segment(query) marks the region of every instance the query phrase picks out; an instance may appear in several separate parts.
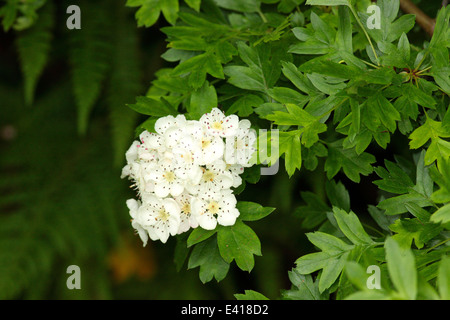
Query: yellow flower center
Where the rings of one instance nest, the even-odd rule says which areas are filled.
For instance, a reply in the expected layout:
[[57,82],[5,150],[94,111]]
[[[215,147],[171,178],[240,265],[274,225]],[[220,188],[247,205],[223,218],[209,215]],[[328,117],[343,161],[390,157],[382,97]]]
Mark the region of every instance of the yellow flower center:
[[204,172],[203,177],[202,177],[204,182],[208,182],[209,180],[211,183],[214,179],[216,175],[211,171],[208,170]]
[[221,131],[223,128],[222,123],[224,122],[220,121],[221,122],[215,121],[217,122],[214,122],[211,126],[213,129]]
[[187,215],[190,214],[191,210],[191,207],[189,203],[186,203],[181,207],[181,211],[185,214]]
[[208,147],[210,145],[211,141],[212,140],[202,140],[202,149],[204,149]]
[[208,205],[207,209],[209,212],[213,214],[217,214],[219,211],[219,204],[215,201],[211,201]]
[[166,171],[164,175],[163,173],[163,177],[169,182],[173,182],[175,179],[175,175],[174,173],[170,171]]
[[167,221],[169,217],[169,215],[165,209],[163,208],[161,208],[159,212],[158,218],[163,221]]

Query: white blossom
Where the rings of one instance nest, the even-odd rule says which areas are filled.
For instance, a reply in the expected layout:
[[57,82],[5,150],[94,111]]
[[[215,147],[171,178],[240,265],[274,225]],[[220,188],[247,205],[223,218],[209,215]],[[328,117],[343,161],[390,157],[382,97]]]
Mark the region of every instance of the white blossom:
[[224,226],[234,225],[236,219],[239,215],[239,212],[236,206],[237,201],[234,195],[224,191],[215,194],[210,198],[194,198],[192,202],[192,213],[198,222],[199,226],[207,230],[212,230],[216,227],[217,223]]
[[139,202],[134,199],[128,199],[126,203],[129,210],[130,216],[132,217],[131,222],[132,226],[141,239],[144,247],[146,246],[148,239],[148,234],[147,232],[140,223],[136,220],[137,216],[137,213],[140,206],[140,202]]
[[175,165],[173,161],[167,159],[159,160],[158,166],[152,168],[146,177],[154,183],[154,190],[156,197],[166,198],[169,194],[175,197],[181,194],[184,190],[184,181],[178,177],[175,173]]
[[234,135],[238,127],[239,119],[236,115],[232,115],[226,116],[222,111],[217,108],[213,108],[211,112],[206,114],[201,117],[200,122],[204,125],[207,130],[207,132],[214,136],[226,137]]
[[170,235],[177,235],[180,223],[180,208],[174,199],[167,198],[163,199],[153,196],[146,196],[142,204],[138,209],[136,215],[136,222],[148,232],[149,237],[153,240],[159,240],[164,243],[165,243]]
[[178,230],[178,234],[188,231],[191,228],[195,228],[199,225],[195,217],[192,213],[192,201],[194,197],[188,193],[184,193],[174,198],[180,208],[180,225]]
[[131,218],[131,224],[145,246],[149,238],[154,241],[159,240],[165,243],[169,237],[199,227],[210,230],[214,229],[217,225],[232,226],[240,214],[236,206],[237,202],[232,189],[239,187],[242,183],[241,175],[246,167],[251,166],[250,159],[255,150],[256,135],[250,127],[250,120],[241,120],[235,115],[226,116],[219,108],[213,108],[210,113],[205,114],[198,120],[187,120],[184,115],[160,117],[155,124],[155,132],[143,131],[139,136],[139,140],[132,143],[125,156],[127,162],[122,170],[121,177],[132,181],[132,188],[136,189],[138,200],[130,199],[126,202]]
[[238,128],[235,135],[230,137],[226,137],[225,161],[230,164],[237,164],[241,165],[245,167],[249,167],[252,165],[250,161],[254,154],[256,150],[255,144],[257,139],[255,131],[250,128],[250,121],[246,120],[240,120]]

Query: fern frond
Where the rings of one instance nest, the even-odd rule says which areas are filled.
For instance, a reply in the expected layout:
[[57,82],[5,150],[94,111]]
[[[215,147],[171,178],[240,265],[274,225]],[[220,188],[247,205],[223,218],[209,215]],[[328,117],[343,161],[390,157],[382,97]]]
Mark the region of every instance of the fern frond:
[[48,2],[39,12],[39,19],[31,28],[17,32],[16,44],[22,72],[24,79],[24,83],[25,101],[27,105],[32,105],[37,82],[43,71],[48,61],[51,45],[51,41],[53,37],[52,31],[54,24],[54,7],[52,2]]
[[[48,96],[38,100],[31,114],[26,113],[14,124],[20,133],[15,141],[0,145],[0,238],[0,299],[7,299],[40,297],[53,287],[66,288],[65,297],[70,298],[77,293],[71,293],[65,286],[68,275],[64,273],[68,266],[73,264],[81,266],[83,274],[89,274],[93,264],[104,272],[106,257],[111,247],[118,239],[122,219],[127,220],[123,210],[127,210],[120,201],[124,186],[118,177],[121,173],[111,167],[112,156],[109,146],[109,136],[103,133],[107,128],[105,121],[95,123],[95,129],[90,140],[78,140],[67,100],[71,88],[66,85],[60,88],[53,88]],[[88,298],[103,292],[92,292],[88,290],[81,293]],[[15,107],[11,105],[0,111],[0,117]],[[96,290],[95,279],[89,279],[93,281],[92,290]]]
[[80,2],[80,6],[82,14],[82,26],[80,30],[73,29],[68,32],[69,42],[69,58],[71,65],[73,87],[78,113],[78,130],[79,134],[85,134],[88,126],[89,117],[94,106],[101,93],[102,88],[110,67],[110,58],[112,50],[110,29],[114,23],[110,16],[110,3],[104,0],[102,1],[89,2],[85,0]]
[[139,63],[138,37],[135,31],[135,23],[133,18],[128,14],[128,10],[118,3],[114,7],[115,10],[114,47],[112,59],[112,72],[108,82],[107,98],[110,116],[110,122],[112,138],[112,142],[114,149],[114,162],[117,166],[122,164],[124,160],[124,153],[131,143],[130,139],[133,135],[138,114],[126,106],[127,103],[133,102],[135,98],[140,92],[142,88],[141,81],[141,69]]

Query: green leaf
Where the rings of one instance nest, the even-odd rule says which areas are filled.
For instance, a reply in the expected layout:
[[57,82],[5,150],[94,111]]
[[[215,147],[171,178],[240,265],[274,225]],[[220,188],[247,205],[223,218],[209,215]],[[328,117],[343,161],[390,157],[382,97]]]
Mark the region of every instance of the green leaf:
[[408,212],[408,205],[413,203],[417,205],[422,208],[427,206],[431,206],[434,204],[425,196],[415,191],[411,191],[410,193],[387,199],[382,201],[378,204],[378,208],[386,210],[385,214],[390,215],[394,215],[403,213]]
[[241,270],[250,272],[254,266],[254,255],[261,255],[261,244],[255,232],[249,227],[239,220],[233,226],[220,228],[217,232],[217,238],[219,250],[221,255],[226,262],[231,263],[234,259],[237,265]]
[[54,24],[54,8],[52,3],[50,1],[40,12],[40,17],[37,24],[36,22],[31,28],[17,33],[16,44],[19,57],[21,70],[24,77],[24,81],[25,101],[27,105],[32,105],[35,91],[38,80],[47,64],[50,51],[50,46],[52,38],[52,31]]
[[414,203],[406,203],[405,206],[411,214],[417,218],[422,222],[428,222],[430,219],[430,213]]
[[[197,87],[201,86],[206,78],[206,73],[208,73],[215,78],[224,79],[223,68],[221,63],[218,57],[210,53],[204,53],[193,57],[181,63],[173,69],[172,76],[178,76],[190,73],[189,83],[192,87],[193,82]],[[198,75],[200,74],[201,81],[194,81]]]
[[394,132],[396,128],[396,121],[401,120],[399,112],[395,109],[393,105],[380,93],[379,93],[369,99],[367,105],[369,112],[373,117],[377,117],[379,120],[389,131]]
[[[280,133],[280,149],[280,154],[285,154],[285,165],[287,173],[291,177],[294,173],[296,169],[300,170],[301,166],[301,153],[300,134],[289,134],[285,135]],[[283,141],[281,137],[285,137]]]
[[216,4],[221,7],[227,9],[236,11],[241,12],[251,13],[252,12],[257,12],[259,9],[259,1],[255,0],[219,0],[221,1],[215,0]]
[[315,144],[309,148],[302,148],[302,155],[304,167],[308,170],[312,171],[316,169],[318,165],[318,158],[321,157],[326,157],[328,153],[328,152],[325,146],[321,143],[317,143]]
[[398,46],[398,50],[400,53],[403,60],[404,61],[408,64],[408,63],[410,59],[410,44],[407,35],[404,33],[403,32],[399,40]]
[[385,163],[386,169],[379,167],[375,168],[375,171],[382,180],[378,180],[373,182],[381,189],[393,193],[399,194],[403,194],[408,193],[410,189],[414,187],[414,183],[413,183],[408,175],[396,164],[385,159]]
[[188,6],[195,10],[195,11],[199,12],[200,10],[201,0],[184,0]]
[[189,236],[187,240],[187,247],[190,247],[205,240],[209,238],[217,232],[217,230],[208,230],[201,228],[197,228],[193,229]]
[[229,77],[228,82],[233,85],[239,88],[247,90],[253,90],[258,91],[265,92],[266,88],[265,84],[264,79],[260,73],[256,70],[252,69],[248,67],[240,66],[226,66],[224,69],[224,73]]
[[418,88],[414,85],[410,83],[409,83],[402,86],[402,94],[410,101],[414,103],[416,103],[424,107],[434,109],[436,104],[436,102],[434,98],[430,95],[425,92],[425,91]]
[[303,106],[309,100],[308,97],[301,94],[299,92],[289,88],[283,87],[276,87],[268,90],[268,94],[275,100],[281,103],[286,104],[296,104],[300,106]]
[[189,252],[190,251],[186,245],[186,234],[184,234],[176,238],[176,244],[174,252],[174,264],[175,262],[177,272],[179,272],[182,268],[188,256]]
[[317,231],[313,233],[308,233],[306,234],[309,241],[323,251],[331,254],[336,252],[349,251],[354,247],[351,245],[347,244],[338,238],[332,235]]
[[238,114],[239,117],[247,117],[251,114],[253,113],[253,108],[257,108],[264,103],[263,99],[257,95],[251,94],[246,94],[234,102],[226,112],[227,115],[234,114]]
[[169,115],[176,115],[177,111],[173,108],[169,107],[168,105],[149,97],[143,96],[139,96],[141,97],[136,97],[136,104],[128,104],[127,106],[133,110],[139,113],[143,114],[157,117],[161,117]]
[[206,81],[203,84],[203,86],[192,93],[191,96],[189,107],[187,108],[189,113],[193,119],[199,119],[204,114],[210,112],[213,108],[217,107],[217,94],[215,88]]
[[267,119],[273,121],[279,125],[296,125],[300,127],[299,131],[302,134],[301,141],[305,146],[305,147],[309,148],[319,140],[318,135],[323,132],[326,131],[327,127],[325,124],[319,122],[319,118],[311,115],[306,111],[298,106],[293,104],[286,104],[286,108],[289,113],[276,111],[272,114],[267,116]]
[[370,165],[375,162],[375,158],[373,155],[366,153],[362,153],[358,155],[354,149],[343,149],[341,140],[335,142],[328,144],[328,157],[325,163],[325,169],[328,179],[330,179],[336,175],[341,168],[342,168],[347,177],[356,182],[360,182],[360,174],[364,175],[368,175],[373,172],[373,167]]
[[437,203],[443,203],[450,202],[450,159],[442,160],[442,162],[438,162],[437,167],[430,167],[430,174],[433,180],[439,185],[440,189],[433,192],[431,196],[431,200]]
[[314,282],[311,275],[304,275],[300,273],[295,269],[288,272],[288,275],[293,287],[291,290],[286,290],[282,292],[283,299],[294,300],[325,300],[329,297],[326,293],[321,294],[318,287],[319,280]]
[[427,222],[422,222],[418,219],[397,219],[389,228],[396,233],[392,238],[396,240],[402,247],[406,248],[410,248],[413,240],[417,248],[422,249],[424,245],[436,236],[442,231],[442,227],[438,224],[431,223]]
[[332,261],[324,267],[322,272],[320,276],[319,285],[319,290],[322,294],[326,289],[330,288],[342,272],[348,257],[349,252],[345,252],[337,259]]
[[366,272],[361,265],[354,261],[347,261],[346,265],[345,266],[345,273],[352,284],[354,284],[359,290],[363,290],[364,291],[368,290],[367,285],[367,279],[368,277]]
[[285,112],[275,111],[274,113],[267,116],[267,119],[273,122],[278,125],[290,125],[288,126],[295,125],[305,127],[309,126],[312,122],[317,121],[317,118],[311,116],[308,112],[301,108],[293,104],[286,105],[287,113]]
[[276,209],[274,208],[268,207],[264,207],[257,203],[245,201],[239,201],[237,205],[237,209],[240,211],[239,219],[243,221],[254,221],[259,220],[265,217],[271,213]]
[[269,300],[269,299],[260,293],[252,290],[246,290],[245,289],[244,294],[234,294],[234,297],[238,300]]
[[308,205],[298,207],[293,214],[302,218],[302,228],[309,229],[314,228],[319,225],[326,220],[327,216],[327,212],[331,211],[327,204],[322,201],[316,194],[311,192],[306,191],[300,193],[301,197],[306,203]]
[[370,291],[360,291],[352,294],[346,297],[345,300],[391,300],[390,296],[385,293],[386,292],[381,292],[377,290],[372,290]]
[[400,295],[403,299],[414,300],[417,294],[417,273],[414,255],[410,249],[402,249],[398,243],[393,238],[387,238],[385,242],[386,258],[390,278]]
[[437,279],[437,285],[439,289],[440,298],[443,300],[450,300],[450,260],[447,256],[443,256],[439,265],[439,269]]
[[430,139],[434,138],[443,137],[447,138],[450,137],[450,133],[443,130],[442,126],[442,122],[438,122],[431,119],[427,117],[425,124],[413,131],[409,137],[411,140],[409,144],[412,149],[416,149],[420,147],[426,143]]
[[440,9],[437,16],[435,28],[434,29],[433,36],[430,42],[430,47],[433,47],[444,46],[448,45],[448,28],[450,17],[450,12],[448,8],[449,7],[445,7]]
[[283,50],[283,46],[278,47],[274,47],[269,44],[262,43],[256,47],[250,47],[241,41],[238,44],[238,51],[241,58],[247,65],[249,67],[241,66],[227,66],[224,70],[225,74],[230,77],[229,82],[237,87],[248,90],[255,90],[264,92],[273,86],[278,79],[281,73],[280,61],[286,54]]
[[315,58],[317,59],[310,60],[302,65],[299,70],[306,73],[316,73],[332,77],[344,79],[355,79],[364,78],[365,74],[364,71],[357,67],[340,63],[333,62],[327,59],[323,59]]
[[217,242],[216,238],[211,238],[196,245],[193,250],[190,256],[188,264],[188,270],[196,267],[200,267],[199,276],[202,283],[206,283],[210,281],[214,278],[219,282],[224,279],[229,269],[229,263],[225,262],[220,253],[217,246]]
[[[341,273],[351,253],[355,246],[346,243],[333,235],[321,232],[307,233],[308,239],[315,245],[323,251],[315,253],[308,254],[297,259],[296,264],[296,270],[302,274],[308,274],[323,269],[320,275],[319,286],[319,291],[322,292],[331,287]],[[352,241],[356,245],[363,245],[365,246],[375,244],[364,230],[355,214],[351,212],[348,214],[338,208],[333,208],[335,218],[339,227],[346,237]]]
[[131,7],[140,7],[137,11],[135,15],[139,27],[143,26],[150,27],[157,22],[161,12],[162,12],[166,20],[171,24],[175,24],[178,16],[179,6],[178,0],[127,0],[126,6]]
[[306,3],[308,5],[328,6],[332,6],[343,5],[350,6],[350,4],[349,0],[307,0]]
[[7,3],[3,5],[0,9],[0,17],[2,17],[2,23],[4,31],[7,32],[13,25],[16,20],[17,13],[18,9],[18,3],[14,1],[8,1]]
[[296,268],[300,274],[309,274],[316,271],[322,269],[341,256],[341,253],[337,254],[331,255],[325,252],[318,252],[305,255],[296,260]]
[[315,87],[321,92],[330,96],[335,95],[339,93],[348,86],[347,85],[344,81],[343,83],[344,79],[338,79],[336,82],[336,79],[316,73],[311,73],[313,74],[307,74],[307,78],[310,80],[314,87]]
[[337,34],[336,43],[341,50],[353,55],[352,32],[352,25],[351,20],[350,11],[348,7],[340,6],[338,9],[339,25]]
[[308,94],[313,94],[311,93],[317,92],[317,90],[312,84],[308,78],[301,72],[298,69],[293,63],[289,62],[282,61],[282,72],[299,90]]
[[432,215],[430,219],[432,221],[438,223],[445,223],[450,222],[450,204],[447,204],[440,208],[434,213]]
[[381,228],[386,231],[390,231],[389,226],[399,217],[397,216],[390,216],[385,214],[383,210],[381,210],[376,207],[372,205],[368,205],[368,211],[370,215]]
[[418,161],[417,159],[416,180],[416,185],[413,189],[428,198],[430,197],[433,191],[433,182],[429,174],[429,170],[427,166],[425,166],[426,162],[425,164],[426,155],[424,151],[422,151],[419,156]]
[[441,158],[446,159],[450,158],[450,143],[442,139],[450,137],[450,133],[443,127],[442,122],[435,121],[428,117],[425,124],[416,129],[410,134],[409,139],[411,140],[409,144],[411,149],[416,149],[424,145],[427,141],[431,139],[431,143],[426,152],[425,159],[425,165],[429,165],[437,159]]
[[337,222],[340,229],[349,240],[356,245],[369,245],[375,243],[366,232],[363,227],[356,214],[351,211],[347,214],[344,210],[336,207],[333,207],[334,216]]
[[341,182],[336,183],[334,180],[328,180],[325,185],[326,189],[326,193],[329,200],[332,206],[335,206],[345,211],[349,211],[350,209],[350,196],[343,183]]

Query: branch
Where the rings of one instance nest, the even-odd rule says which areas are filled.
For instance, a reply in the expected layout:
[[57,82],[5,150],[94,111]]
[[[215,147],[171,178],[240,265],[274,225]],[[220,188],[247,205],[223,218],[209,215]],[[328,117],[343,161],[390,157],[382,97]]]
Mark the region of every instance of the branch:
[[403,11],[407,13],[416,15],[416,21],[431,37],[433,34],[436,21],[427,15],[410,0],[400,0],[400,6]]

